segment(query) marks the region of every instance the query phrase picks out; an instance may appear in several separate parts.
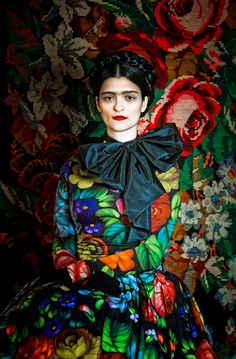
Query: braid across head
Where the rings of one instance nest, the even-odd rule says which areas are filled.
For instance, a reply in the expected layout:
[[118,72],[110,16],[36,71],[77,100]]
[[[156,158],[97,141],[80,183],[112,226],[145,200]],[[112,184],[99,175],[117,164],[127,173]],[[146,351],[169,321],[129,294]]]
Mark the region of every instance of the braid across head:
[[149,99],[148,103],[147,110],[153,100],[154,94],[154,85],[156,81],[156,77],[154,69],[148,61],[143,57],[132,52],[126,51],[121,51],[107,55],[103,55],[98,57],[94,68],[92,73],[90,77],[90,82],[95,96],[98,96],[101,87],[103,82],[107,79],[111,77],[120,77],[124,76],[134,83],[140,88],[143,99],[146,95]]

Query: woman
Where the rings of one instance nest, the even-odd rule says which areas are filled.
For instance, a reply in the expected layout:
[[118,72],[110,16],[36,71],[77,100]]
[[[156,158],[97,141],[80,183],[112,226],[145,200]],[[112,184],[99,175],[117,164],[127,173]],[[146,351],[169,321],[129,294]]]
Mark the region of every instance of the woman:
[[53,256],[55,267],[70,274],[46,284],[32,283],[22,291],[1,316],[0,329],[1,357],[28,358],[195,358],[216,358],[210,347],[202,318],[197,306],[185,285],[174,275],[163,270],[162,264],[178,214],[180,199],[178,189],[178,158],[181,152],[181,143],[176,127],[172,123],[137,137],[138,122],[148,109],[153,100],[153,87],[155,83],[155,73],[150,64],[142,57],[129,52],[119,52],[100,59],[94,69],[91,80],[97,106],[107,130],[106,135],[101,143],[81,145],[78,153],[63,165],[58,185],[55,208],[55,237],[53,245]]

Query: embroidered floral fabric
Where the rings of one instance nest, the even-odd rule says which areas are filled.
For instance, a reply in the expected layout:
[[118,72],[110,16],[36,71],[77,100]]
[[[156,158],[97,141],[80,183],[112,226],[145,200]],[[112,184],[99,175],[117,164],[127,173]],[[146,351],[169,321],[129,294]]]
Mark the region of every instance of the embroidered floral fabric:
[[[90,176],[82,170],[79,157],[75,156],[62,167],[57,191],[55,207],[55,238],[53,244],[53,257],[56,268],[66,268],[73,282],[57,280],[47,283],[36,280],[25,287],[8,307],[0,320],[0,357],[20,358],[24,357],[37,358],[35,353],[40,352],[43,358],[200,358],[211,351],[203,319],[196,303],[184,283],[173,274],[163,271],[162,260],[167,251],[171,235],[177,220],[180,203],[180,197],[178,189],[178,167],[174,166],[165,173],[155,172],[166,192],[150,205],[151,225],[151,233],[144,241],[127,243],[127,237],[131,227],[127,217],[122,196],[122,192],[106,185],[100,179]],[[98,278],[98,285],[90,285],[90,278]],[[103,282],[99,284],[99,274],[103,273],[100,278]]]

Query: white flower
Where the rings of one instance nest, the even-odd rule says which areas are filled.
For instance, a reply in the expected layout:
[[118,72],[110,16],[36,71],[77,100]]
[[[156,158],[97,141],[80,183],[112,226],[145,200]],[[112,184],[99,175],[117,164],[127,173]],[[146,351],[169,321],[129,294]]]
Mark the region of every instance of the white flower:
[[203,238],[197,238],[197,234],[193,233],[191,237],[187,235],[184,238],[183,243],[181,247],[184,252],[182,255],[183,258],[189,259],[193,262],[195,263],[199,260],[204,261],[207,259],[209,247]]
[[58,6],[59,8],[59,13],[65,23],[69,23],[73,18],[74,15],[82,16],[86,16],[89,12],[90,8],[86,2],[87,1],[79,0],[72,0],[74,1],[69,3],[71,4],[69,5],[66,0],[53,0],[54,4]]
[[228,212],[224,212],[222,213],[210,214],[206,219],[206,236],[207,240],[213,240],[217,242],[218,242],[223,238],[227,238],[228,234],[228,232],[227,228],[228,228],[232,225],[232,221],[229,217],[229,213]]
[[224,308],[228,307],[230,311],[231,310],[232,311],[236,303],[236,288],[232,288],[228,289],[227,287],[223,287],[221,288],[220,288],[215,296],[215,298],[219,300]]
[[226,261],[229,271],[228,272],[228,277],[234,281],[236,284],[236,255],[233,256]]
[[77,112],[70,107],[68,106],[64,106],[62,110],[62,112],[66,115],[69,120],[70,129],[72,133],[76,135],[80,133],[81,132],[81,128],[86,126],[87,124],[87,120],[83,114],[79,112]]
[[179,216],[182,224],[184,224],[186,229],[190,229],[192,227],[196,228],[195,229],[199,228],[200,224],[200,219],[202,218],[202,214],[200,204],[191,200],[188,203],[182,202],[181,205]]
[[51,61],[51,67],[52,73],[56,76],[63,76],[68,74],[74,79],[81,79],[84,75],[84,71],[82,65],[80,61],[82,55],[89,49],[95,49],[93,45],[89,43],[86,39],[74,37],[72,28],[64,23],[61,23],[58,28],[54,36],[50,34],[46,34],[42,39],[45,49],[46,54],[50,57]]
[[47,112],[53,112],[58,113],[63,109],[63,105],[59,97],[65,93],[68,87],[63,83],[61,78],[52,79],[51,75],[49,73],[45,73],[42,77],[40,81],[39,81],[32,77],[31,82],[29,86],[29,90],[27,94],[28,99],[33,103],[33,108],[37,121],[41,121]]
[[215,212],[219,212],[222,210],[222,206],[226,204],[229,200],[229,196],[228,192],[224,189],[224,184],[221,182],[217,183],[216,181],[213,181],[211,186],[209,185],[205,186],[203,191],[205,196],[205,198],[202,202],[203,206],[206,208],[206,212],[210,213]]
[[205,264],[205,269],[202,274],[202,276],[206,275],[206,273],[207,271],[213,275],[214,276],[219,278],[222,277],[222,272],[220,268],[222,268],[222,262],[224,262],[224,258],[222,257],[217,257],[213,256],[209,258]]
[[234,194],[236,190],[236,164],[233,158],[229,158],[226,162],[227,163],[222,163],[216,173],[219,178],[221,178],[224,185],[230,192]]

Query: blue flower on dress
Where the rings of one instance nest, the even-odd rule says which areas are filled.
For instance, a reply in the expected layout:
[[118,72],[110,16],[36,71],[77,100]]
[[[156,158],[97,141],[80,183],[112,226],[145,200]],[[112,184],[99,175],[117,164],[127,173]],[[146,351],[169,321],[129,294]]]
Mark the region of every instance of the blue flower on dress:
[[77,298],[77,297],[70,294],[71,293],[66,293],[66,294],[59,298],[58,300],[61,305],[61,306],[70,308],[74,308],[76,306]]
[[91,234],[95,233],[99,233],[103,231],[103,222],[98,220],[95,222],[93,217],[89,218],[85,218],[82,222],[84,229],[85,232]]
[[128,305],[128,303],[132,298],[132,296],[130,292],[128,290],[126,293],[123,293],[118,297],[109,296],[106,298],[106,302],[107,300],[109,306],[114,309],[119,309],[121,313],[124,313]]
[[74,206],[76,213],[90,217],[94,215],[94,214],[99,208],[99,206],[97,200],[93,198],[88,198],[84,199],[78,199],[74,202]]
[[116,278],[122,282],[122,283],[127,285],[136,292],[139,292],[139,286],[138,286],[136,277],[132,275],[128,274],[127,274],[123,276],[118,278]]
[[54,337],[60,332],[64,325],[62,319],[59,317],[55,317],[48,321],[44,329],[44,333],[45,335],[50,337]]

